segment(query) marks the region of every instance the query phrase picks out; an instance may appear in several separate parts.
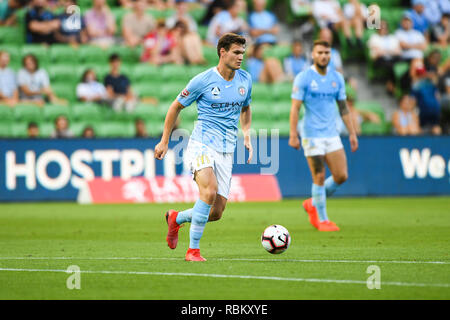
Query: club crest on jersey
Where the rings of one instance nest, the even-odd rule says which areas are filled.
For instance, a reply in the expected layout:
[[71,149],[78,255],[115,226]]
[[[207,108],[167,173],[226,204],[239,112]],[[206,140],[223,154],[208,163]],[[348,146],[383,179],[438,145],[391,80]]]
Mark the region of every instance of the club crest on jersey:
[[239,89],[238,90],[240,95],[243,96],[245,95],[246,91],[247,90],[243,87],[239,87]]
[[335,88],[337,87],[337,83],[333,81],[332,83],[332,87]]
[[219,99],[220,97],[220,89],[216,86],[217,87],[213,87],[211,90],[211,94],[212,92],[213,99]]
[[314,80],[313,79],[310,85],[312,90],[316,90],[318,89],[318,85],[316,81]]
[[189,96],[190,92],[186,89],[184,89],[180,94],[181,96],[185,98]]

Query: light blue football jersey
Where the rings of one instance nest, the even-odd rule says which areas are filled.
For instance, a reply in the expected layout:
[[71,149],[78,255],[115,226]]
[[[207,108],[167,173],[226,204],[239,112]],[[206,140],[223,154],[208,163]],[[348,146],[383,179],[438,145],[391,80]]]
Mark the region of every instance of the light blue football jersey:
[[302,72],[295,76],[291,98],[303,101],[305,108],[305,113],[303,118],[299,124],[300,129],[300,133],[303,138],[325,138],[334,137],[339,135],[336,124],[336,118],[338,115],[336,104],[336,100],[346,100],[345,83],[343,76],[333,68],[327,68],[327,74],[323,76],[316,71],[314,65]]
[[198,119],[190,138],[206,145],[219,152],[231,153],[235,151],[238,129],[238,124],[240,117],[242,107],[249,106],[251,101],[252,80],[249,73],[240,69],[236,70],[234,77],[231,81],[227,81],[221,76],[216,67],[213,67],[199,74],[192,79],[184,90],[179,95],[177,99],[184,107],[189,107],[195,100],[197,103],[198,115]]

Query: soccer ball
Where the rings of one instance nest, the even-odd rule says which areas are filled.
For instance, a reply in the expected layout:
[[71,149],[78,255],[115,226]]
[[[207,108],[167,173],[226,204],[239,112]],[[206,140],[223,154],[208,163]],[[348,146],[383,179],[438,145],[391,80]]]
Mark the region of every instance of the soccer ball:
[[262,246],[271,254],[279,254],[285,251],[289,246],[291,242],[291,238],[289,233],[287,229],[280,225],[272,225],[267,227],[262,234],[261,239]]

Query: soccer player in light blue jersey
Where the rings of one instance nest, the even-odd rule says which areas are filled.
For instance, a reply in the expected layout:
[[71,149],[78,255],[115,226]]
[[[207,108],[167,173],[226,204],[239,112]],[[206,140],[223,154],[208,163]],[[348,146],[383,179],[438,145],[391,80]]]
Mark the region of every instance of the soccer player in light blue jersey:
[[185,259],[189,261],[206,261],[200,254],[200,240],[207,222],[219,220],[225,208],[230,189],[233,159],[233,155],[236,145],[239,119],[244,136],[244,145],[249,150],[249,163],[253,153],[249,132],[251,121],[251,112],[250,107],[252,83],[249,73],[240,69],[245,51],[246,41],[244,37],[231,33],[227,33],[220,38],[217,47],[219,58],[218,65],[203,72],[193,78],[171,105],[166,116],[163,134],[160,142],[155,148],[155,158],[162,160],[167,151],[169,138],[179,113],[196,101],[198,112],[198,121],[191,135],[184,157],[187,157],[193,177],[199,188],[199,198],[193,208],[180,212],[170,210],[165,214],[168,227],[167,243],[171,249],[175,249],[178,241],[178,231],[183,223],[190,222],[190,243]]
[[[298,74],[294,81],[292,96],[292,106],[290,116],[290,132],[289,145],[296,149],[300,149],[300,141],[297,127],[300,127],[301,143],[313,178],[312,191],[312,197],[303,202],[303,207],[308,214],[311,224],[320,231],[339,231],[339,227],[328,219],[326,208],[326,199],[334,193],[343,182],[347,181],[348,173],[346,156],[336,126],[337,109],[335,104],[337,103],[340,115],[349,132],[349,137],[352,153],[358,149],[358,141],[348,108],[346,104],[345,83],[342,75],[333,68],[327,68],[330,61],[330,44],[322,40],[315,40],[313,47],[312,57],[314,62],[312,66]],[[305,107],[305,113],[301,123],[298,123],[299,110],[303,103]],[[325,164],[329,167],[331,176],[325,179]]]

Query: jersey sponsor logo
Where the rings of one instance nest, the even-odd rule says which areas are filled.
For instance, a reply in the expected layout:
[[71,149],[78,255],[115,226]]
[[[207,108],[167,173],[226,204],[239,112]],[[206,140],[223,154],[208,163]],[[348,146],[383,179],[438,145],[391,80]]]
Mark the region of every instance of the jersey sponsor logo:
[[189,96],[190,92],[186,89],[184,89],[180,94],[181,96],[185,98]]
[[245,88],[241,86],[238,90],[240,95],[243,96],[245,95],[246,91],[246,89]]

